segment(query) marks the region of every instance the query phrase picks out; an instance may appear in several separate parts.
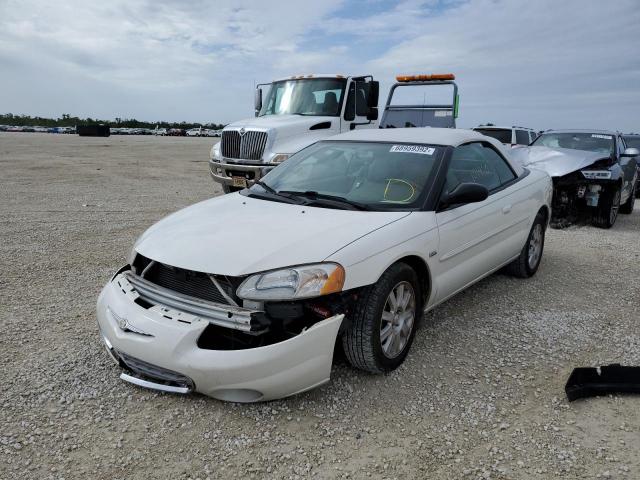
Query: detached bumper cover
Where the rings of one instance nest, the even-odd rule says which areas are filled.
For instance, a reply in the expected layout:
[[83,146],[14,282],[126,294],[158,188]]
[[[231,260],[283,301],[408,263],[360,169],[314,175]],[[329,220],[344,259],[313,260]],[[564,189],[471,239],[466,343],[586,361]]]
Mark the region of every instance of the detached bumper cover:
[[[279,343],[257,348],[238,350],[212,350],[200,349],[197,345],[197,340],[209,322],[199,317],[191,317],[189,323],[164,317],[159,309],[145,309],[134,302],[111,281],[100,294],[97,306],[97,315],[100,331],[110,352],[116,356],[120,353],[159,368],[176,373],[189,379],[191,383],[188,388],[218,399],[243,402],[262,401],[285,397],[317,387],[329,380],[335,343],[344,315],[337,315],[317,323],[297,336]],[[141,335],[130,329],[123,330],[116,318],[126,320],[126,325],[146,333]],[[134,383],[151,388],[163,389],[134,381]],[[147,378],[137,378],[149,383]]]
[[600,367],[599,372],[597,368],[578,368],[574,369],[567,382],[565,389],[566,394],[569,401],[573,401],[577,399],[610,394],[613,393],[640,393],[640,367],[636,367],[622,366],[618,364],[613,364]]

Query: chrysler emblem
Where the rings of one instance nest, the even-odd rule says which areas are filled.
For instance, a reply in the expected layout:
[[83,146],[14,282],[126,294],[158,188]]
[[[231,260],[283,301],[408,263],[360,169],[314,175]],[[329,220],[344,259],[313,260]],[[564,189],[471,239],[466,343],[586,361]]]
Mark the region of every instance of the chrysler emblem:
[[246,132],[245,128],[241,128],[239,131],[240,136],[243,136]]
[[153,337],[153,335],[146,332],[136,327],[130,323],[127,319],[123,317],[118,315],[109,308],[108,309],[109,312],[114,319],[121,330],[125,332],[134,333],[139,335]]

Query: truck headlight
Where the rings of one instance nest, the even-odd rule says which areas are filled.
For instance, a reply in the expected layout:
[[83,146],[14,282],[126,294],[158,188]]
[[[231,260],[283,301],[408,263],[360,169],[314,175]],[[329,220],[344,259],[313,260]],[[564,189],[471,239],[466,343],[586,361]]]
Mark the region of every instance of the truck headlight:
[[210,154],[210,158],[215,161],[219,161],[222,160],[221,147],[220,142],[217,142],[217,143],[213,145]]
[[271,163],[278,164],[283,162],[288,159],[291,155],[292,154],[277,153],[279,154],[274,154],[272,158],[271,159]]
[[293,267],[255,274],[246,279],[238,288],[236,294],[243,299],[261,301],[272,301],[291,300],[315,297],[342,291],[345,279],[345,271],[341,265],[333,263],[324,263]]
[[611,179],[612,172],[608,170],[582,170],[581,172],[585,178],[590,179],[596,180],[601,179]]

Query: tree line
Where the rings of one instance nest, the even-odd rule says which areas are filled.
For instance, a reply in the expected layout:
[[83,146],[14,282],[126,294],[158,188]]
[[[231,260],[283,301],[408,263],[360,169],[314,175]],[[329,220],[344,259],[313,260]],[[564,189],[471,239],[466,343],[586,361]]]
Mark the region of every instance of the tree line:
[[202,127],[204,128],[218,130],[224,128],[223,124],[208,123],[204,124],[199,123],[179,122],[168,122],[164,121],[150,122],[134,119],[118,118],[111,120],[94,119],[90,117],[82,118],[68,114],[64,114],[59,118],[50,118],[37,116],[8,114],[0,114],[0,125],[22,126],[63,127],[72,127],[83,125],[103,124],[111,127],[124,128],[147,128],[154,129],[157,125],[161,128],[175,128],[186,129]]

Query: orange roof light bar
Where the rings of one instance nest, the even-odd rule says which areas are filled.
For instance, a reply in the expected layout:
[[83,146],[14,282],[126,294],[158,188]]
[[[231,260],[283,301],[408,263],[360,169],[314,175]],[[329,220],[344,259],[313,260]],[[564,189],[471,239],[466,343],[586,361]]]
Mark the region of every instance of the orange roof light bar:
[[399,82],[429,81],[455,80],[455,75],[451,73],[447,73],[443,74],[432,74],[428,75],[424,74],[416,75],[398,75],[395,79]]

